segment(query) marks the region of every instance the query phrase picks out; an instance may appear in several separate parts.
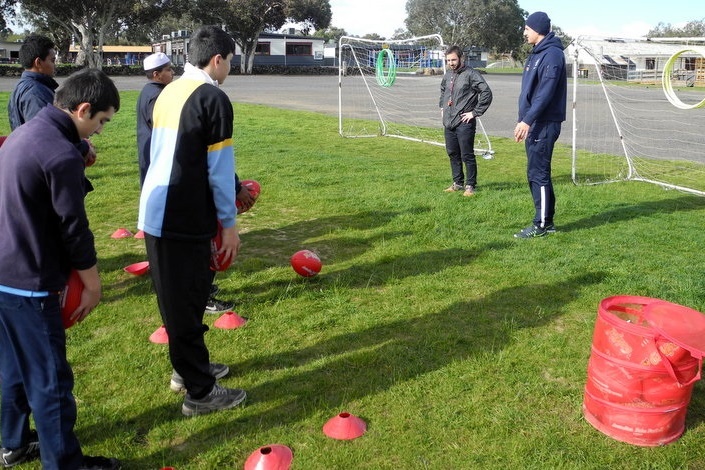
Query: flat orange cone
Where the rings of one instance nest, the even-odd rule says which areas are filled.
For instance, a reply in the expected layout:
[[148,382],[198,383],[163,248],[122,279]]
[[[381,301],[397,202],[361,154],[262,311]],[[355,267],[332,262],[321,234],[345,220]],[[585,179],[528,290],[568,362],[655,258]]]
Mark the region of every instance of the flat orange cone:
[[111,238],[116,239],[131,237],[134,235],[128,230],[124,228],[118,228],[111,236]]
[[225,329],[233,329],[238,328],[244,325],[247,320],[236,313],[232,311],[228,311],[223,314],[214,322],[214,326],[218,328]]
[[150,267],[149,261],[141,261],[143,262],[134,263],[123,268],[125,272],[132,274],[136,276],[140,276],[145,274],[149,271]]
[[286,470],[290,469],[293,456],[292,451],[285,445],[275,444],[261,447],[251,454],[246,461],[244,467],[245,470]]
[[325,435],[334,439],[345,440],[354,439],[363,435],[366,431],[366,423],[361,419],[347,412],[343,412],[338,415],[330,419],[323,427],[323,431]]
[[143,230],[139,230],[134,236],[134,238],[139,239],[144,239],[145,237],[144,232]]
[[149,340],[154,343],[160,344],[164,344],[168,343],[168,335],[166,329],[164,325],[162,325],[150,335]]

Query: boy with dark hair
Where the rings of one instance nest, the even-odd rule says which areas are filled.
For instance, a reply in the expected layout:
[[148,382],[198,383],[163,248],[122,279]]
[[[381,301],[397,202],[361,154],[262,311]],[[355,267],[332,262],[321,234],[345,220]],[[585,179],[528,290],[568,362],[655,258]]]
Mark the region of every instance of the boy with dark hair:
[[53,78],[55,73],[56,51],[54,43],[47,37],[39,35],[30,35],[24,41],[20,48],[19,55],[20,64],[25,68],[19,81],[11,94],[8,104],[8,112],[11,129],[15,129],[33,117],[40,110],[53,102],[54,92],[59,85]]
[[[84,286],[79,307],[72,314],[73,320],[82,321],[99,303],[101,292],[94,241],[85,211],[84,200],[88,188],[85,178],[85,163],[77,145],[81,139],[100,132],[120,107],[120,97],[114,84],[101,70],[85,69],[70,76],[57,91],[54,104],[46,106],[30,121],[13,131],[0,149],[0,304],[0,361],[2,414],[0,420],[3,448],[1,454],[2,466],[9,467],[37,457],[39,446],[43,469],[116,469],[121,466],[116,459],[84,456],[74,431],[77,407],[72,393],[74,382],[73,373],[66,357],[66,337],[61,318],[59,296],[72,269],[77,270]],[[36,433],[29,429],[30,412],[34,418]]]
[[[136,107],[137,117],[137,129],[138,161],[140,177],[140,187],[142,187],[150,162],[150,144],[153,125],[152,116],[155,102],[165,86],[172,82],[174,77],[174,71],[170,59],[161,51],[148,56],[144,59],[143,64],[148,82],[143,88],[138,98]],[[209,293],[209,297],[206,307],[205,313],[219,313],[233,309],[234,303],[220,300],[215,297],[219,290],[218,286],[212,283]],[[254,202],[252,195],[238,182],[236,174],[237,190],[237,197],[248,209]],[[171,387],[176,391],[183,390],[183,384],[177,380]],[[215,279],[215,271],[211,277]]]
[[183,383],[186,393],[181,413],[190,416],[232,408],[246,400],[245,390],[224,388],[216,380],[230,373],[227,365],[210,362],[209,352],[204,340],[205,327],[203,317],[211,286],[210,242],[221,224],[222,230],[222,246],[220,251],[227,259],[237,255],[241,243],[236,225],[234,149],[232,145],[233,123],[233,107],[227,95],[217,87],[228,77],[235,48],[234,40],[219,27],[205,26],[194,32],[190,39],[187,62],[182,76],[164,89],[155,103],[149,165],[141,192],[138,227],[144,231],[148,258],[161,315],[169,337],[169,356],[173,367],[172,382]]

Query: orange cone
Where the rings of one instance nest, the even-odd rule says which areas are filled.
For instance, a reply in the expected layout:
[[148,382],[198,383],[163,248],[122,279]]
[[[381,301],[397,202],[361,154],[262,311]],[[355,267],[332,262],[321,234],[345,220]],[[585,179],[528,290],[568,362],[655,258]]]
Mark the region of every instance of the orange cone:
[[246,470],[290,470],[293,455],[292,451],[285,445],[275,444],[261,447],[251,454],[246,461],[244,468]]
[[366,423],[361,419],[347,412],[343,412],[329,420],[323,427],[324,434],[334,439],[345,440],[354,439],[363,435],[366,431]]
[[161,344],[165,344],[169,342],[167,333],[166,329],[164,325],[162,325],[150,335],[149,340],[154,343]]
[[118,228],[111,236],[111,238],[116,239],[123,238],[132,237],[133,235],[130,231],[124,228]]
[[244,325],[247,320],[236,313],[232,311],[228,311],[223,314],[214,322],[214,326],[218,328],[225,329],[233,329],[238,328]]

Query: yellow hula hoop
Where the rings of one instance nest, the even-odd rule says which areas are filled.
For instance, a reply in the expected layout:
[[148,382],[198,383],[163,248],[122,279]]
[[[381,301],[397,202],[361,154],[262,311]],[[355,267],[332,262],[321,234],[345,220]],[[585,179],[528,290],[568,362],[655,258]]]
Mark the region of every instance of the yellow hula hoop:
[[694,109],[702,107],[705,105],[705,99],[694,105],[689,105],[682,102],[675,94],[671,81],[671,75],[673,67],[676,61],[683,53],[690,52],[698,53],[699,52],[691,49],[684,49],[671,56],[664,66],[662,81],[662,86],[665,94],[670,103],[680,109]]

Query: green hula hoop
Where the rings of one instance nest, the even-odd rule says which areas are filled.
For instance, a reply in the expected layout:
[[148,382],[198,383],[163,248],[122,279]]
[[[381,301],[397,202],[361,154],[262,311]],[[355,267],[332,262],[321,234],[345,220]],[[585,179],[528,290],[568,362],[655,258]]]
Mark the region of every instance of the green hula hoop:
[[[390,87],[394,84],[396,76],[396,63],[392,50],[385,48],[378,53],[376,63],[376,77],[378,85],[385,87]],[[385,75],[385,55],[387,59],[387,71]]]

